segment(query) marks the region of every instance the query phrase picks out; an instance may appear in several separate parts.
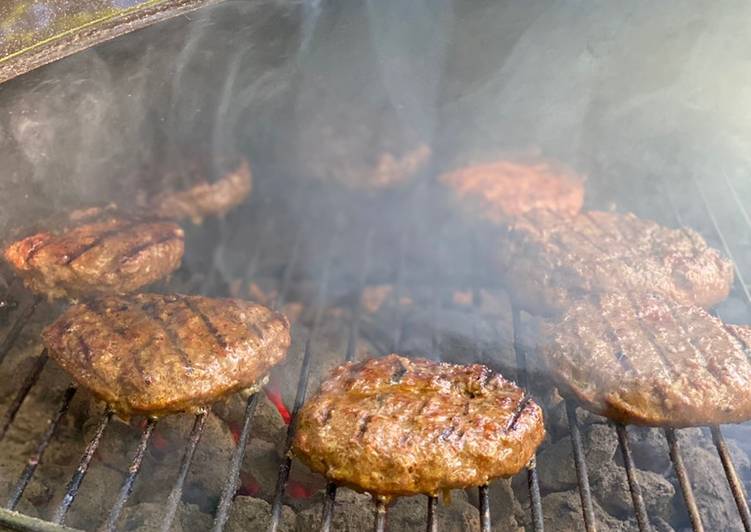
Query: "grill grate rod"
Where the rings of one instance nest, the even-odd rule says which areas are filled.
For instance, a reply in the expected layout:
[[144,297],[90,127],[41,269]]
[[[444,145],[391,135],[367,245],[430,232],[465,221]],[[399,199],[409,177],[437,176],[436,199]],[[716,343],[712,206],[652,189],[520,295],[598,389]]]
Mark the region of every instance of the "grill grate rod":
[[161,529],[164,532],[169,532],[177,510],[178,505],[182,498],[184,484],[194,456],[196,448],[200,440],[204,428],[207,415],[207,411],[203,411],[195,416],[194,422],[181,462],[177,478],[172,490],[167,500],[167,508],[162,522]]
[[488,485],[483,485],[478,488],[479,504],[479,510],[481,529],[482,532],[491,532],[491,517],[489,499],[489,490]]
[[326,488],[322,511],[321,532],[330,532],[332,528],[335,502],[337,490],[337,486],[332,482],[328,482]]
[[137,448],[128,471],[128,474],[121,488],[116,501],[111,510],[108,518],[102,530],[114,532],[120,516],[133,490],[134,484],[140,470],[145,453],[157,422],[156,418],[149,418],[143,431]]
[[34,474],[61,420],[67,411],[72,400],[76,392],[77,388],[71,385],[66,390],[61,404],[54,416],[49,420],[47,428],[36,448],[35,452],[30,456],[24,469],[13,489],[6,505],[6,509],[14,510],[21,498],[27,486]]
[[[216,532],[221,532],[224,528],[228,518],[231,505],[238,486],[240,471],[245,455],[246,447],[249,440],[252,419],[258,400],[258,392],[248,398],[243,419],[243,428],[239,439],[233,453],[227,478],[224,485],[212,528]],[[276,310],[282,306],[286,297],[293,270],[296,265],[302,240],[303,226],[301,225],[298,229],[289,260],[282,274],[282,280],[277,298],[272,307]],[[246,273],[252,275],[256,273],[257,263],[259,259],[261,246],[257,245]],[[271,232],[271,221],[267,225],[269,234]]]
[[80,462],[74,474],[66,487],[66,491],[59,505],[56,509],[51,520],[54,524],[62,524],[69,509],[73,503],[93,457],[98,447],[102,437],[112,417],[112,411],[108,409],[102,416],[94,436],[89,442],[83,454]]
[[[345,362],[349,362],[353,360],[355,354],[357,342],[359,338],[359,327],[362,314],[362,298],[367,281],[370,265],[374,230],[372,224],[366,235],[356,295],[356,299],[353,306],[353,312],[348,333],[348,339],[345,358]],[[322,512],[321,532],[328,532],[331,530],[334,512],[337,487],[333,482],[327,482],[326,491]]]
[[229,474],[223,488],[214,522],[212,528],[213,531],[222,531],[228,518],[231,505],[239,483],[239,477],[240,471],[245,454],[245,450],[250,437],[253,417],[259,399],[260,393],[255,393],[248,398],[243,419],[243,426],[231,459],[230,470]]
[[35,311],[42,298],[36,294],[31,300],[26,302],[19,311],[18,316],[10,328],[7,334],[0,345],[0,364],[3,361],[15,343],[23,328]]
[[338,223],[333,237],[329,244],[326,259],[317,294],[315,304],[316,309],[313,321],[305,346],[303,360],[298,381],[298,386],[285,441],[284,458],[279,466],[277,482],[271,512],[269,531],[274,532],[278,529],[281,517],[284,495],[291,468],[292,462],[289,453],[296,430],[298,414],[306,398],[308,384],[310,373],[310,367],[312,351],[312,342],[322,319],[324,307],[326,303],[330,276],[334,255],[335,246],[342,228]]
[[[533,457],[527,468],[527,480],[530,496],[530,500],[533,528],[534,532],[542,532],[544,529],[544,524],[538,474],[536,470],[536,457]],[[513,345],[516,356],[518,369],[517,374],[517,382],[523,389],[527,390],[526,359],[526,352],[519,338],[519,332],[521,329],[521,318],[519,309],[515,306],[512,306],[512,311]]]
[[704,529],[698,508],[688,476],[687,471],[684,465],[674,430],[666,427],[665,432],[669,447],[669,451],[684,499],[685,504],[686,504],[693,529],[697,532],[703,532]]
[[374,532],[385,532],[386,528],[387,512],[387,508],[385,503],[381,500],[377,500],[375,507],[375,515]]
[[[751,514],[747,500],[740,483],[737,472],[733,464],[723,438],[720,427],[710,427],[715,446],[718,452],[727,479],[742,521],[746,531],[751,531]],[[731,260],[738,280],[747,301],[747,305],[751,305],[751,295],[741,272],[734,259],[726,239],[720,228],[716,217],[712,211],[705,195],[695,178],[694,184],[702,201],[704,209],[722,246],[724,251]],[[747,225],[751,228],[751,219],[737,192],[725,174],[725,181]],[[671,205],[674,217],[680,226],[684,224],[667,186],[665,195]]]
[[746,532],[751,532],[751,514],[743,488],[732,461],[727,445],[721,432],[718,426],[714,426],[710,428],[713,441],[720,457],[729,485],[737,506],[744,528]]
[[427,496],[427,519],[426,532],[438,532],[437,505],[437,496]]
[[0,423],[0,441],[3,439],[29,392],[36,383],[48,360],[48,354],[45,348],[37,358],[36,358],[31,370],[27,375],[8,409],[6,411]]
[[646,508],[640,486],[636,477],[636,468],[631,451],[627,432],[625,426],[617,422],[615,426],[619,443],[622,453],[627,475],[628,482],[637,521],[640,532],[648,532],[652,530],[646,510]]
[[579,424],[576,415],[576,406],[572,401],[566,400],[565,405],[570,431],[575,466],[581,502],[585,528],[586,532],[596,532],[596,525],[595,521],[587,468]]

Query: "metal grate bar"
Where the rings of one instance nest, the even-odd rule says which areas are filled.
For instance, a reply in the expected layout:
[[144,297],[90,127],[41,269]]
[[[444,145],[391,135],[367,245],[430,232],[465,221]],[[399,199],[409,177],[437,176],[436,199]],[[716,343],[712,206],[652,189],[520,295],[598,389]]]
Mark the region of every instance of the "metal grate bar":
[[15,343],[24,326],[33,314],[41,300],[41,296],[35,295],[31,300],[26,302],[19,311],[16,319],[10,328],[7,334],[0,345],[0,362],[1,364]]
[[333,482],[328,482],[326,488],[322,513],[321,532],[330,532],[332,528],[332,524],[334,512],[335,499],[336,499],[337,486]]
[[541,496],[539,484],[538,474],[536,470],[536,458],[533,458],[527,470],[528,489],[530,494],[531,507],[533,530],[536,532],[544,532],[544,522],[542,509]]
[[585,529],[588,532],[596,532],[596,525],[595,521],[587,468],[579,424],[576,415],[576,406],[572,401],[566,400],[565,405],[570,431],[575,466],[583,514]]
[[102,416],[94,436],[88,444],[86,448],[79,464],[74,474],[66,487],[66,491],[59,505],[56,509],[51,520],[54,524],[62,524],[69,509],[73,503],[93,457],[98,447],[105,430],[109,423],[112,417],[112,412],[108,409]]
[[3,416],[0,426],[0,441],[3,439],[28,394],[30,390],[36,383],[48,360],[48,354],[45,348],[36,359],[31,370],[27,375],[8,409]]
[[212,529],[214,531],[219,531],[223,530],[229,516],[230,508],[233,499],[238,487],[240,471],[245,454],[246,447],[250,437],[253,417],[260,395],[260,391],[250,396],[247,401],[243,419],[243,426],[231,459],[229,474],[223,488]]
[[167,508],[162,523],[161,530],[165,532],[169,531],[177,511],[178,505],[182,498],[184,484],[194,456],[196,448],[200,440],[204,428],[207,415],[207,411],[203,411],[195,416],[194,422],[181,462],[177,478],[172,490],[167,500]]
[[375,515],[374,532],[385,532],[386,528],[387,514],[387,508],[385,503],[381,500],[377,500],[375,508]]
[[47,429],[40,440],[34,453],[30,456],[24,469],[13,489],[6,505],[6,509],[14,510],[21,498],[27,486],[34,474],[61,420],[67,411],[70,404],[77,389],[75,386],[69,386],[66,390],[63,396],[63,401],[55,414],[48,423]]
[[[536,457],[533,458],[527,470],[527,479],[530,498],[533,528],[536,532],[542,532],[544,529],[544,521],[543,517],[538,475],[536,471]],[[513,343],[517,361],[517,382],[523,389],[527,389],[526,358],[526,352],[519,338],[518,333],[520,330],[521,322],[520,311],[516,306],[512,306]]]
[[[353,306],[353,312],[348,333],[348,339],[345,358],[345,362],[349,362],[353,360],[355,354],[357,342],[359,338],[359,327],[362,314],[362,297],[366,284],[370,265],[374,230],[372,225],[366,235],[356,295],[356,299]],[[333,519],[337,487],[333,482],[327,482],[326,491],[322,512],[321,532],[330,532]]]
[[140,470],[145,453],[157,422],[156,418],[149,418],[143,431],[135,454],[131,462],[128,473],[119,493],[115,503],[112,508],[103,529],[110,532],[114,532],[120,516],[133,490],[134,484]]
[[284,458],[279,466],[278,475],[271,515],[270,532],[275,532],[278,528],[281,516],[283,500],[284,495],[291,468],[291,460],[289,452],[296,428],[297,415],[305,399],[309,375],[311,356],[311,340],[309,337],[305,347],[305,352],[301,369],[295,401],[288,428],[285,446]]
[[640,486],[636,477],[636,469],[631,452],[626,429],[622,424],[616,422],[615,426],[624,462],[636,517],[640,532],[647,532],[652,530],[646,510],[646,508]]
[[489,500],[489,490],[488,485],[478,487],[479,505],[479,510],[481,529],[482,532],[491,532],[491,516]]
[[[246,447],[249,440],[253,416],[260,395],[256,393],[247,399],[243,420],[243,427],[239,438],[232,455],[227,479],[224,485],[212,528],[216,532],[221,532],[224,528],[229,517],[230,508],[239,483],[240,470],[245,456]],[[298,229],[289,259],[282,274],[282,279],[278,295],[272,306],[275,310],[280,308],[284,304],[294,268],[296,266],[302,241],[303,224]],[[246,273],[255,274],[261,246],[256,246],[256,250]],[[272,224],[270,221],[267,226],[269,234],[271,232]]]
[[426,532],[438,532],[437,505],[437,496],[427,496],[427,517]]
[[751,513],[749,510],[748,501],[742,485],[732,461],[729,450],[719,427],[714,425],[711,429],[712,438],[719,455],[728,480],[729,486],[735,500],[744,528],[747,532],[751,532]]
[[665,428],[665,434],[668,442],[670,455],[689,514],[693,529],[697,532],[703,532],[704,530],[700,515],[686,469],[681,456],[674,429]]
[[299,378],[297,390],[285,441],[284,458],[279,466],[278,475],[271,515],[271,520],[269,528],[270,532],[276,532],[280,522],[284,495],[291,468],[291,458],[289,454],[296,430],[298,414],[305,400],[309,380],[312,349],[311,345],[321,321],[328,291],[329,281],[334,255],[334,249],[341,231],[341,226],[338,226],[328,248],[324,270],[322,274],[315,303],[315,314],[305,346],[303,361]]

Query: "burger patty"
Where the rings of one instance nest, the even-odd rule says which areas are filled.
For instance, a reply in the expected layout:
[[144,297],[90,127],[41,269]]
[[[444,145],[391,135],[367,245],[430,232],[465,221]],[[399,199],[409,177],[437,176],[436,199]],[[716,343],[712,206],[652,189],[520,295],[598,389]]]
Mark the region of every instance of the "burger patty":
[[440,180],[451,192],[455,199],[474,215],[496,224],[507,223],[528,212],[540,209],[552,211],[567,216],[575,216],[581,209],[584,197],[584,188],[582,179],[569,172],[555,168],[545,162],[528,165],[501,160],[492,163],[468,166],[441,176]]
[[293,453],[309,467],[334,481],[385,498],[422,493],[435,494],[442,490],[483,485],[493,478],[512,476],[525,467],[544,437],[542,409],[514,384],[482,365],[457,365],[392,355],[339,366],[300,411],[298,428],[293,443]]
[[733,266],[717,250],[710,248],[699,234],[688,228],[670,229],[631,214],[592,211],[582,213],[572,219],[564,219],[550,212],[538,212],[527,215],[501,237],[496,259],[509,291],[516,304],[529,312],[549,315],[564,311],[573,300],[586,294],[615,291],[655,291],[670,297],[680,303],[697,305],[708,308],[726,298],[733,282]]
[[4,249],[4,257],[31,290],[53,297],[76,297],[93,294],[124,293],[134,291],[166,276],[179,267],[184,250],[184,233],[180,227],[170,222],[135,218],[97,209],[83,212],[83,218],[59,231],[42,231],[12,243]]
[[751,361],[751,327],[725,324],[698,306],[679,304],[656,293],[625,292],[587,297],[574,302],[559,322],[544,324],[540,354],[542,363],[565,394],[575,396],[586,408],[620,422],[675,427],[741,422],[751,419]]
[[43,340],[50,354],[77,382],[86,387],[124,416],[135,414],[159,415],[173,412],[194,411],[233,392],[252,387],[277,363],[283,359],[290,344],[289,323],[284,316],[260,305],[234,299],[215,299],[198,296],[147,294],[139,294],[128,297],[111,296],[74,305],[43,332]]
[[204,172],[194,185],[183,190],[163,192],[155,196],[147,201],[149,211],[163,218],[178,220],[189,218],[198,224],[205,216],[216,215],[223,215],[243,202],[251,192],[252,186],[252,175],[248,162],[244,159],[238,166],[214,182],[207,181]]

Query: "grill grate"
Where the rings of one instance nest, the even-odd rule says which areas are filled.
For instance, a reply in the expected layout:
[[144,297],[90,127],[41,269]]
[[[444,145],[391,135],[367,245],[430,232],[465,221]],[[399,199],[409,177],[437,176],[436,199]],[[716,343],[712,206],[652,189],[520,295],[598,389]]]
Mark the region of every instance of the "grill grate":
[[[62,526],[113,415],[109,410],[102,415],[58,506],[48,522],[0,510],[0,523],[24,530],[70,530]],[[306,341],[294,405],[285,443],[285,451],[289,450],[296,426],[296,418],[307,392],[308,379],[314,355],[311,345],[322,319],[322,312],[329,299],[329,284],[337,243],[343,229],[339,222],[331,235],[325,265],[319,279],[313,323]],[[247,399],[241,431],[231,459],[213,524],[213,530],[220,531],[225,528],[239,483],[240,469],[252,434],[253,418],[260,397],[257,392]],[[567,402],[565,406],[585,529],[589,532],[597,530],[581,432],[577,419],[575,403]],[[55,412],[8,498],[5,510],[13,510],[20,500],[68,408],[77,389],[71,385],[64,393]],[[184,484],[205,426],[206,412],[197,414],[184,449],[177,476],[167,502],[161,530],[170,529],[182,496]],[[127,475],[104,526],[105,530],[115,530],[139,474],[141,463],[156,425],[156,420],[149,420],[144,426]],[[652,530],[630,447],[627,426],[614,424],[632,498],[634,514],[640,531]],[[720,428],[709,427],[744,529],[751,532],[751,517],[747,498]],[[679,449],[676,431],[669,429],[665,431],[668,450],[693,528],[696,532],[704,529],[688,475]],[[49,359],[45,350],[35,360],[0,422],[0,441],[5,436],[25,399],[38,380]],[[737,283],[751,309],[751,294],[732,251],[700,183],[693,179],[693,185],[707,217],[726,255],[735,261]],[[301,259],[305,233],[303,223],[298,230],[285,267],[279,276],[279,292],[274,306],[279,309],[287,298],[295,270]],[[0,346],[0,363],[5,358],[40,302],[40,298],[33,298],[16,310],[16,318]],[[372,225],[365,233],[356,276],[356,293],[361,296],[368,282],[376,230]],[[539,482],[534,459],[526,471],[534,531],[542,531],[544,526]],[[280,465],[272,510],[270,531],[279,528],[285,491],[292,463],[286,454]],[[407,252],[414,236],[410,231],[404,231],[399,241],[399,256],[394,283],[394,297],[398,302],[405,291]],[[352,309],[344,360],[353,360],[360,333],[361,297],[357,297]],[[337,486],[329,482],[322,506],[322,531],[331,530],[336,507]],[[490,531],[492,506],[487,485],[478,487],[480,524],[483,531]],[[520,312],[513,308],[514,347],[519,368],[526,368],[526,353],[517,335],[520,330]],[[436,497],[426,497],[428,530],[439,529]],[[376,530],[385,530],[388,518],[386,506],[377,500],[374,506]],[[252,279],[258,270],[262,250],[256,246],[246,268],[246,279]],[[398,309],[396,322],[403,324],[394,328],[392,341],[393,351],[398,352],[404,336],[403,317]],[[732,184],[726,178],[726,184],[750,230],[751,220]],[[680,213],[667,188],[666,196],[676,223],[683,225]],[[274,219],[269,219],[260,231],[262,240],[274,235]],[[526,389],[526,372],[520,371],[516,379]],[[479,301],[479,288],[473,285],[473,301]]]

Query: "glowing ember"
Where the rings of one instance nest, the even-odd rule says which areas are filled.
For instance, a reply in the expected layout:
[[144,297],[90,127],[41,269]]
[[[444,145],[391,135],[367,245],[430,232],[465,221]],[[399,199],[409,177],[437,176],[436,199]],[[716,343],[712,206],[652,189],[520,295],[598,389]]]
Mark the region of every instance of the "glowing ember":
[[291,415],[284,403],[278,386],[275,382],[270,382],[264,387],[264,391],[267,397],[277,409],[285,424],[289,424],[291,420]]

